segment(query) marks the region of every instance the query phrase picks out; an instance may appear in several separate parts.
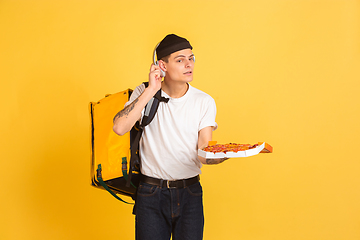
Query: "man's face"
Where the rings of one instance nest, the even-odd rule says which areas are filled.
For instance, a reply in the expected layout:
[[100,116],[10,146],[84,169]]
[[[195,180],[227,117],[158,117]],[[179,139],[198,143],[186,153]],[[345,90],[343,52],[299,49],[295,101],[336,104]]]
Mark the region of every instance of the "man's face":
[[166,75],[167,79],[171,79],[173,81],[186,82],[190,82],[193,80],[194,58],[194,54],[193,54],[191,49],[185,49],[172,53],[168,59],[168,63],[164,62],[164,66],[166,70]]

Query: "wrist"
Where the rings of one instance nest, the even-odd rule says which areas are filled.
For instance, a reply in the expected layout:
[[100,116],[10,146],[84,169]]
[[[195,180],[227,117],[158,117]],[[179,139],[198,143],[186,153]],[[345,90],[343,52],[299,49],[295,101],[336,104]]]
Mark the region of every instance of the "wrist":
[[145,88],[144,92],[146,92],[146,93],[151,95],[151,96],[155,95],[160,88],[155,87],[149,84],[149,86]]
[[142,94],[145,99],[148,99],[145,101],[148,101],[156,94],[158,90],[155,88],[153,88],[149,86],[146,88],[145,88],[144,92]]

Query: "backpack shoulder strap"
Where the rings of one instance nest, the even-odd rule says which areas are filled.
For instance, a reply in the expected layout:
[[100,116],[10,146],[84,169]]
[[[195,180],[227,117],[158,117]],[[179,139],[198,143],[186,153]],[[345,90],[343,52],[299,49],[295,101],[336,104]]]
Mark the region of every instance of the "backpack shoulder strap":
[[[128,187],[130,186],[132,175],[132,171],[134,168],[136,163],[140,163],[140,160],[138,154],[139,147],[139,143],[144,127],[148,125],[153,119],[157,111],[160,102],[166,102],[166,103],[170,100],[161,96],[161,88],[150,100],[145,107],[144,115],[140,124],[139,125],[139,129],[133,142],[131,142],[131,152],[130,165],[128,177],[126,185]],[[144,82],[145,87],[148,87],[149,83],[148,82]]]
[[[145,110],[143,118],[140,125],[142,128],[149,124],[153,119],[156,113],[160,102],[166,102],[166,104],[169,100],[170,99],[161,96],[161,89],[158,90],[158,91],[153,97],[147,104],[145,107]],[[149,83],[148,82],[144,82],[145,87],[148,87]]]

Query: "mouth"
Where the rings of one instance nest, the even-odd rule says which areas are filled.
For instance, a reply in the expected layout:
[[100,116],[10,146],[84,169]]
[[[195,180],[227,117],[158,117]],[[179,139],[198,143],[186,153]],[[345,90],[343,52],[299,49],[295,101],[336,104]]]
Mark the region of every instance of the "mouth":
[[192,71],[188,71],[183,74],[187,75],[192,75]]

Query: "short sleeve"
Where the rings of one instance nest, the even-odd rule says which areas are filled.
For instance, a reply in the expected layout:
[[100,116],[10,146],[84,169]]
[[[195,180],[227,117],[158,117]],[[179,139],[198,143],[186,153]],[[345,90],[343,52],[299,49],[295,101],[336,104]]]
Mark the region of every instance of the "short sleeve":
[[[128,102],[125,103],[124,108],[128,106],[129,105],[143,93],[145,89],[145,85],[144,84],[140,84],[142,85],[137,86],[133,92],[132,93]],[[144,113],[144,109],[143,109],[141,114],[141,118],[142,118]]]
[[209,96],[208,97],[205,102],[204,100],[204,106],[203,104],[201,113],[202,115],[199,126],[199,131],[204,128],[210,126],[212,126],[214,131],[215,130],[216,130],[218,126],[216,122],[215,123],[216,111],[217,111],[215,102],[213,98]]

